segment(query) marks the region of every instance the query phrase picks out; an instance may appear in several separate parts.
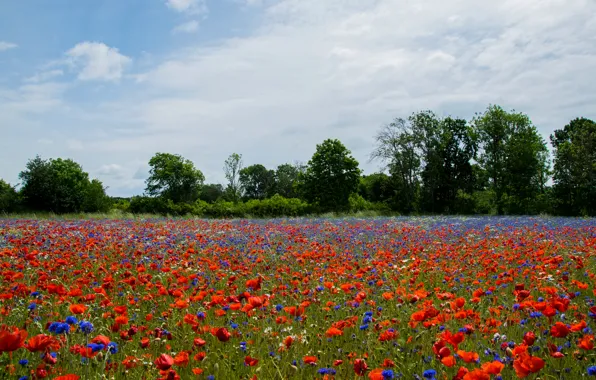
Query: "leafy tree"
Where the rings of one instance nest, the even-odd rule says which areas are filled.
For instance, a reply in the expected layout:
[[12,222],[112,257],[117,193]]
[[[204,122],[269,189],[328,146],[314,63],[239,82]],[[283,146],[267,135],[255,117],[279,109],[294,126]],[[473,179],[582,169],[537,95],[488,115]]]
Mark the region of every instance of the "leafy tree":
[[222,184],[204,184],[201,188],[199,199],[209,203],[215,203],[218,199],[222,198],[224,194],[224,190]]
[[414,129],[410,120],[399,118],[391,123],[382,127],[375,137],[376,141],[376,146],[371,155],[371,160],[378,160],[385,164],[385,167],[390,174],[395,196],[393,202],[393,208],[402,213],[408,213],[416,210],[418,201],[420,182],[420,172],[423,153],[421,149],[420,132]]
[[166,153],[157,153],[149,160],[150,171],[150,175],[146,182],[146,193],[151,196],[158,197],[171,200],[176,203],[182,202],[191,203],[197,199],[204,180],[204,175],[200,170],[196,169],[193,163],[179,155]]
[[502,214],[506,208],[512,213],[526,213],[531,200],[543,190],[548,171],[548,153],[544,142],[526,114],[507,112],[498,106],[490,105],[484,114],[477,116],[473,121],[476,132],[479,138],[481,153],[478,160],[487,173],[491,189],[494,193],[495,205],[498,214]]
[[106,188],[103,186],[102,182],[97,179],[92,179],[88,185],[86,191],[84,205],[84,210],[90,212],[104,212],[108,211],[112,205],[112,201],[106,194]]
[[274,192],[285,198],[294,198],[298,196],[297,187],[298,182],[301,169],[298,165],[287,164],[283,164],[278,166],[275,172],[275,185]]
[[273,195],[273,193],[275,186],[275,173],[273,170],[269,170],[264,166],[260,164],[256,164],[247,167],[240,170],[239,175],[239,182],[244,191],[244,197],[247,199],[264,199]]
[[307,169],[304,175],[304,193],[308,201],[317,205],[321,208],[321,211],[341,211],[349,209],[349,198],[351,194],[357,191],[360,175],[360,170],[358,167],[358,162],[351,156],[351,152],[337,139],[327,139],[321,144],[317,145],[316,151],[308,163]]
[[576,118],[562,128],[554,131],[550,138],[554,150],[553,187],[553,196],[555,200],[555,209],[559,214],[568,215],[596,215],[596,123],[590,119],[582,118]]
[[15,211],[17,207],[18,199],[18,195],[14,187],[13,187],[2,179],[0,179],[0,213],[6,213]]
[[105,190],[98,179],[91,183],[87,174],[79,164],[69,159],[57,159],[43,160],[38,156],[28,162],[25,170],[19,174],[22,184],[21,193],[24,199],[25,204],[29,209],[39,211],[49,211],[57,213],[88,211],[101,211],[96,208],[97,202],[92,202],[87,198],[92,196],[98,199],[106,198]]
[[242,188],[239,179],[240,171],[243,169],[242,156],[236,153],[234,153],[228,157],[224,164],[224,172],[225,176],[228,181],[228,185],[226,189],[226,195],[228,199],[236,203],[240,198],[242,194]]
[[393,191],[391,179],[386,173],[375,173],[370,175],[363,175],[360,180],[358,192],[366,201],[377,203],[382,202],[390,202],[393,197]]
[[423,184],[422,203],[426,211],[442,213],[459,212],[455,206],[456,198],[465,198],[464,194],[471,194],[473,189],[473,172],[471,162],[476,153],[477,145],[471,129],[467,125],[466,120],[448,117],[441,120],[436,124],[437,130],[432,139],[424,140],[425,165],[421,175]]

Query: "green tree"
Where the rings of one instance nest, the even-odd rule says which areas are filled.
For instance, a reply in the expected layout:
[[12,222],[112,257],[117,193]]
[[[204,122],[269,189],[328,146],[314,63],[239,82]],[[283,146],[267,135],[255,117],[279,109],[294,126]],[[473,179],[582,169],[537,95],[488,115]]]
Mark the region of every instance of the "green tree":
[[199,199],[209,203],[215,203],[218,199],[222,198],[224,194],[224,190],[222,184],[204,184],[201,188]]
[[21,192],[25,204],[29,209],[39,211],[48,211],[59,213],[90,211],[98,211],[87,198],[92,194],[97,198],[106,197],[104,188],[98,180],[91,182],[88,175],[79,164],[69,159],[58,159],[43,160],[39,156],[27,162],[26,169],[19,174],[22,184]]
[[424,168],[421,175],[422,185],[421,203],[424,210],[434,213],[444,213],[457,212],[455,205],[456,199],[464,194],[471,194],[473,190],[473,173],[471,160],[475,157],[477,146],[472,130],[467,125],[466,120],[448,117],[440,120],[436,125],[437,131],[433,134],[431,139],[424,139]]
[[390,202],[394,195],[390,177],[384,173],[374,173],[369,175],[363,175],[360,180],[358,192],[366,201],[377,203],[384,202]]
[[528,116],[522,113],[506,112],[500,106],[490,105],[484,114],[477,116],[473,121],[476,132],[479,138],[481,152],[478,161],[485,170],[489,179],[490,187],[494,194],[495,207],[498,214],[502,214],[506,210],[513,213],[529,213],[532,199],[540,194],[544,189],[545,181],[548,176],[548,152],[544,142],[531,122]]
[[224,172],[225,176],[228,181],[228,184],[225,191],[226,196],[230,201],[237,202],[241,198],[242,194],[242,188],[239,179],[240,172],[243,168],[242,157],[240,154],[232,153],[224,163]]
[[564,215],[596,215],[596,123],[590,119],[582,118],[576,118],[562,128],[554,131],[550,138],[554,150],[553,187],[553,196],[555,200],[555,212]]
[[247,167],[240,170],[239,175],[239,182],[244,191],[244,197],[247,199],[264,199],[272,196],[275,188],[275,173],[273,170],[269,170],[264,166],[260,164],[256,164]]
[[290,164],[283,164],[278,166],[275,172],[275,185],[274,192],[286,198],[296,198],[298,195],[297,189],[297,185],[299,180],[299,176],[301,169],[299,166]]
[[421,161],[423,154],[421,147],[421,132],[414,129],[410,120],[399,118],[391,123],[382,127],[375,137],[376,145],[369,159],[381,161],[390,174],[395,196],[392,204],[392,208],[402,213],[408,213],[417,210],[420,182]]
[[316,151],[308,163],[306,171],[304,175],[304,195],[308,201],[317,205],[323,211],[343,211],[349,209],[349,198],[351,194],[357,191],[360,175],[360,171],[357,160],[351,156],[351,152],[337,139],[327,139],[321,144],[317,145]]
[[18,205],[18,196],[17,192],[13,186],[1,179],[0,180],[0,213],[7,213],[15,211]]
[[191,203],[198,199],[199,193],[204,180],[204,175],[200,170],[196,169],[193,163],[179,155],[167,153],[156,153],[149,161],[150,170],[149,177],[146,181],[146,192],[149,196],[158,197],[171,200],[175,203]]

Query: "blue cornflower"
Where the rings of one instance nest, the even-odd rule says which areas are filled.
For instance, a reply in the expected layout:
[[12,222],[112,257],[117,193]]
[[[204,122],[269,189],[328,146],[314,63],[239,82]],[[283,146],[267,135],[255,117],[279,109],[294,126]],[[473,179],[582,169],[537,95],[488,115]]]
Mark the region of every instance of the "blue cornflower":
[[79,327],[83,333],[87,334],[93,331],[94,328],[92,323],[85,321],[83,321],[79,323]]
[[36,303],[32,303],[28,306],[28,310],[35,310],[37,308],[37,304]]
[[596,376],[596,366],[591,366],[587,368],[587,372],[589,376]]
[[73,325],[78,323],[78,321],[76,317],[72,316],[68,316],[67,318],[66,316],[65,323],[66,323],[70,325]]
[[118,344],[115,342],[110,342],[107,346],[111,354],[116,354],[118,351]]
[[394,374],[393,371],[388,369],[383,371],[382,372],[383,379],[392,379],[394,378]]
[[200,319],[205,319],[205,313],[201,311],[202,312],[198,312],[197,315],[197,317]]
[[30,378],[27,376],[23,376],[18,379],[20,380],[27,380]]
[[20,360],[19,360],[18,364],[22,366],[27,366],[29,362],[27,359],[22,359]]
[[277,304],[275,307],[276,311],[280,312],[283,308],[284,307],[280,304]]
[[233,323],[230,323],[231,328],[233,329],[237,329],[239,326],[238,324],[231,322]]
[[317,372],[318,374],[325,375],[334,375],[336,374],[336,370],[332,368],[320,368]]
[[91,348],[93,353],[103,350],[105,347],[103,344],[91,343],[86,346],[89,348]]
[[368,329],[369,325],[367,324],[363,324],[365,325],[361,325],[359,328],[360,330],[364,330]]
[[436,373],[437,372],[433,369],[428,369],[430,370],[425,370],[423,373],[423,377],[427,379],[435,379]]
[[208,380],[215,380],[215,376],[214,375],[210,375],[205,378]]

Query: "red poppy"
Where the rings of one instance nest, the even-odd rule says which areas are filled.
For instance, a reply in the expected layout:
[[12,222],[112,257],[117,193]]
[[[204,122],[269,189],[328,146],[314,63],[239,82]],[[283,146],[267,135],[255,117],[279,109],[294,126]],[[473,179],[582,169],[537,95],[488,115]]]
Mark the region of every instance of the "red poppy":
[[23,330],[20,330],[16,327],[10,328],[4,325],[0,326],[0,353],[5,352],[12,352],[22,347],[27,336],[27,331]]
[[367,370],[368,366],[365,360],[361,359],[357,359],[354,361],[353,368],[355,373],[359,376],[363,376]]
[[170,356],[166,354],[161,354],[154,362],[155,365],[161,370],[167,370],[171,368],[174,363],[174,359]]
[[255,366],[257,364],[259,360],[255,358],[249,357],[251,356],[246,356],[244,360],[244,363],[249,366]]
[[225,328],[218,328],[215,333],[215,335],[218,339],[218,340],[222,342],[228,342],[231,336],[230,332]]

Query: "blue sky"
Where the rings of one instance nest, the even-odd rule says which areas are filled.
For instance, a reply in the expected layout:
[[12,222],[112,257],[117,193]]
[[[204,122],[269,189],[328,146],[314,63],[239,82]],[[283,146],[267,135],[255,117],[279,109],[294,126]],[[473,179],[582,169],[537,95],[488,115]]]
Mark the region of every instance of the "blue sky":
[[272,168],[286,162],[307,161],[323,138],[340,138],[368,173],[378,170],[378,164],[366,162],[378,127],[396,117],[405,117],[417,110],[432,109],[438,114],[470,118],[491,103],[527,113],[545,138],[572,118],[582,116],[596,118],[596,4],[591,0],[503,0],[495,3],[464,0],[87,0],[0,1],[0,177],[16,185],[27,160],[35,156],[72,158],[107,185],[109,194],[125,196],[142,193],[149,159],[155,151],[178,153],[194,161],[210,182],[223,182],[223,162],[230,153],[242,153],[245,165],[260,163]]

